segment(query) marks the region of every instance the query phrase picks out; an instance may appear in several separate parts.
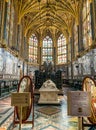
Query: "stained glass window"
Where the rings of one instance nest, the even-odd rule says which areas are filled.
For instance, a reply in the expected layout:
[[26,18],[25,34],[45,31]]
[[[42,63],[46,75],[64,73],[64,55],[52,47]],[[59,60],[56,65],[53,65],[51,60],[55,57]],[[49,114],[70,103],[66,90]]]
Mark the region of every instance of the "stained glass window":
[[49,61],[47,62],[53,61],[52,53],[53,51],[53,44],[52,39],[48,36],[46,36],[43,40],[42,53],[42,63],[45,61]]
[[38,42],[37,37],[33,34],[29,39],[29,62],[36,63],[37,63],[37,52]]
[[82,29],[83,35],[83,45],[85,49],[89,47],[92,43],[92,35],[91,22],[91,17],[90,8],[90,4],[89,0],[85,0],[87,1],[83,3],[83,12],[82,10],[83,19],[82,17],[83,23]]
[[58,55],[58,64],[60,64],[64,63],[62,64],[66,63],[67,60],[66,57],[67,59],[66,55],[67,51],[66,50],[66,39],[63,35],[62,33],[58,39],[57,49]]

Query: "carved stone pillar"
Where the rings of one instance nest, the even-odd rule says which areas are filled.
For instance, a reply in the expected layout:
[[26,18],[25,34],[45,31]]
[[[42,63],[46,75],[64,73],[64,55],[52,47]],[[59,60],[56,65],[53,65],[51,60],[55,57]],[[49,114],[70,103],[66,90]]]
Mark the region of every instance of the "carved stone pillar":
[[16,48],[19,53],[20,45],[20,24],[18,24],[17,27],[17,39]]
[[94,42],[95,36],[95,9],[93,4],[95,3],[91,1],[93,0],[91,0],[90,3],[90,10],[91,18],[91,22],[92,34],[92,39]]
[[73,56],[73,39],[74,38],[70,37],[70,41],[71,49],[70,54],[71,52],[71,79],[73,79],[73,66],[72,62]]
[[38,43],[39,41],[38,46],[38,50],[37,54],[38,60],[37,58],[38,63],[40,66],[41,68],[42,62],[42,39],[40,34],[39,37]]
[[57,46],[57,39],[54,34],[53,39],[53,58],[54,68],[56,71],[57,58],[57,49],[55,48],[57,48],[56,44]]
[[7,3],[8,5],[7,1],[4,0],[3,5],[2,19],[2,24],[1,37],[1,43],[4,44],[6,37],[6,27],[7,13]]
[[80,15],[79,20],[79,31],[78,29],[79,33],[79,38],[78,36],[79,40],[79,52],[83,51],[84,50],[83,43],[83,36],[82,31],[83,27],[82,29],[82,24],[83,20],[82,22],[83,17],[82,19],[82,13],[83,5],[81,3],[79,11],[79,17]]
[[[0,1],[0,11],[1,13],[0,13],[0,17],[1,19],[0,19],[0,43],[2,38],[3,25],[2,25],[4,22],[2,22],[4,20],[4,3],[5,1],[2,0]],[[1,44],[1,43],[0,44]]]

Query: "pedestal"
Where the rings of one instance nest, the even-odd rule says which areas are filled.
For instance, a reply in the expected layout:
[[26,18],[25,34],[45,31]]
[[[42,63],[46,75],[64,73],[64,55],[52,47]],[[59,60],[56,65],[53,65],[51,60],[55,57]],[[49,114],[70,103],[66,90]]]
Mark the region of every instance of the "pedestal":
[[40,94],[40,97],[38,103],[41,104],[39,103],[44,104],[58,104],[61,102],[58,100],[58,96],[59,88],[58,90],[54,82],[50,80],[46,80],[48,81],[45,81],[39,90]]
[[40,97],[38,103],[41,104],[60,104],[60,101],[58,99],[58,94],[59,90],[51,90],[45,89],[47,90],[40,90]]

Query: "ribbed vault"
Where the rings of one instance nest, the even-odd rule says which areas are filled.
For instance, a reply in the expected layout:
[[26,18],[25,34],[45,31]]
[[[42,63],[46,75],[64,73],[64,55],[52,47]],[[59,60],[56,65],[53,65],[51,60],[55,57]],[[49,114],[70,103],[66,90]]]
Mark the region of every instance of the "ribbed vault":
[[48,30],[52,33],[56,32],[60,32],[64,34],[66,36],[71,34],[71,31],[74,20],[75,20],[78,25],[79,19],[79,8],[82,3],[82,0],[14,0],[14,6],[17,13],[18,19],[18,24],[20,24],[23,19],[24,23],[24,32],[25,36],[27,35],[31,35],[33,33],[38,33],[43,34],[44,32],[48,32]]

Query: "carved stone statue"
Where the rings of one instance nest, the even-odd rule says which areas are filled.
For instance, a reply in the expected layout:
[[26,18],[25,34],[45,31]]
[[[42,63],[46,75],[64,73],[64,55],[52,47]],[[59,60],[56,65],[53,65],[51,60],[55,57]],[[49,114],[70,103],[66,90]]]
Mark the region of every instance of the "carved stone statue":
[[48,80],[46,81],[45,81],[41,87],[41,89],[57,89],[55,84],[52,80]]
[[43,66],[43,67],[45,71],[45,73],[46,71],[48,75],[51,74],[54,69],[54,65],[53,62],[49,61],[51,62],[44,61]]

